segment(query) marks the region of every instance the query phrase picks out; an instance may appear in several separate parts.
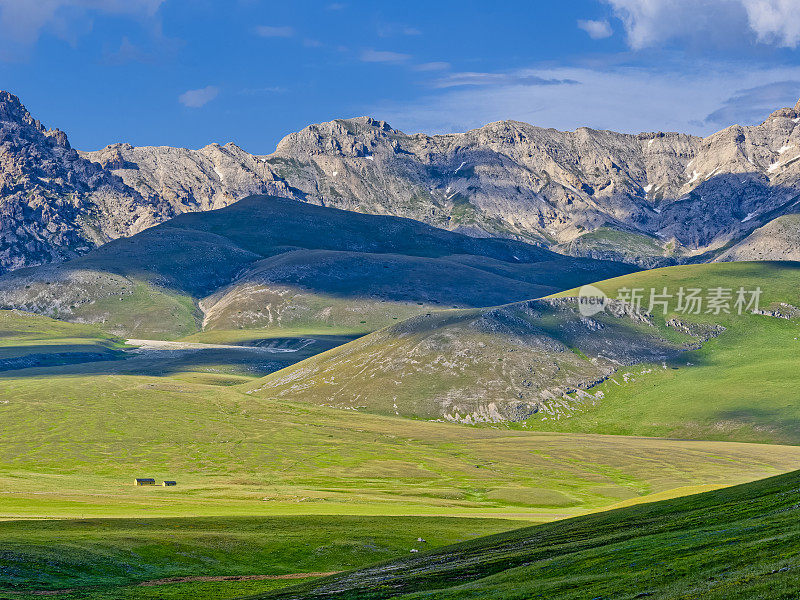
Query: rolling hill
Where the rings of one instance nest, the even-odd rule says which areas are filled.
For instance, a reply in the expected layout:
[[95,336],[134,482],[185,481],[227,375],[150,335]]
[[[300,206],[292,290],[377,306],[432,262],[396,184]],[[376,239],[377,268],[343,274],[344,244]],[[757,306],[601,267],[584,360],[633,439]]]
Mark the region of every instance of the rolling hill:
[[793,597],[800,585],[800,573],[797,567],[800,532],[796,515],[800,472],[796,472],[731,488],[683,498],[615,510],[490,536],[323,579],[306,585],[258,597],[279,600],[377,600],[387,598],[407,600],[489,598],[503,600],[543,597],[561,600],[595,598],[731,599],[762,600]]
[[472,423],[514,421],[529,429],[709,439],[800,442],[796,425],[800,412],[797,396],[797,360],[800,264],[788,263],[720,263],[671,267],[636,273],[595,284],[614,299],[623,288],[647,290],[712,289],[762,288],[759,315],[749,311],[714,314],[683,314],[675,311],[676,298],[665,315],[659,308],[651,315],[625,310],[613,302],[605,312],[588,318],[577,312],[576,290],[560,293],[558,298],[512,304],[490,309],[451,311],[418,316],[309,359],[268,376],[247,391],[258,396],[388,414]]
[[64,263],[14,271],[0,279],[0,307],[40,313],[63,320],[103,324],[106,330],[134,337],[176,338],[205,329],[342,329],[352,332],[366,332],[418,313],[444,307],[475,307],[537,297],[600,278],[632,271],[632,267],[608,262],[569,258],[522,242],[465,236],[402,218],[359,214],[273,197],[253,196],[221,210],[183,215],[131,237],[111,242],[88,254]]

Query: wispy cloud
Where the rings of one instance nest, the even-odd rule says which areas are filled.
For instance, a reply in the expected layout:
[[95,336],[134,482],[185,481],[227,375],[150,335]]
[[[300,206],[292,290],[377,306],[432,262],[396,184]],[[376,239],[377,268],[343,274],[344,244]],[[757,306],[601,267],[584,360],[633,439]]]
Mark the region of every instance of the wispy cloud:
[[362,51],[360,58],[363,62],[376,63],[401,63],[406,62],[411,59],[411,55],[389,51],[380,51],[372,49]]
[[448,62],[440,61],[435,61],[433,62],[428,62],[415,65],[412,68],[413,70],[423,72],[440,71],[449,69],[452,65]]
[[467,72],[452,73],[433,82],[433,86],[437,88],[447,88],[465,86],[538,86],[572,84],[578,83],[575,80],[543,77],[530,71],[518,71],[520,72],[502,73]]
[[496,79],[507,83],[442,88],[413,102],[394,103],[388,102],[363,107],[362,111],[382,119],[403,130],[442,133],[467,130],[495,121],[512,119],[564,130],[573,130],[581,126],[635,133],[641,131],[675,131],[706,135],[734,122],[747,124],[760,122],[776,108],[795,105],[800,90],[793,87],[800,79],[800,66],[764,68],[708,63],[658,72],[647,69],[627,67],[600,69],[582,67],[530,69],[527,76],[543,81],[574,82],[568,85],[517,85],[503,73]]
[[417,36],[422,35],[422,31],[418,28],[398,23],[383,23],[377,27],[377,34],[381,37],[406,36]]
[[613,35],[613,30],[608,20],[578,20],[577,23],[578,27],[583,30],[593,39],[602,39],[607,38]]
[[327,4],[326,9],[332,11],[337,11],[345,9],[348,5],[346,3],[334,2],[334,3]]
[[251,88],[247,88],[241,89],[238,93],[245,96],[251,96],[266,95],[279,94],[287,92],[287,88],[279,86],[264,86],[266,87]]
[[741,44],[743,37],[766,44],[794,48],[800,44],[800,9],[796,0],[602,0],[613,8],[614,14],[623,22],[630,47],[636,49],[657,46],[672,40],[686,39],[697,45],[719,45],[728,46]]
[[212,85],[210,85],[203,88],[191,90],[188,90],[179,96],[178,101],[185,106],[191,108],[200,108],[216,98],[219,94],[219,88]]
[[701,120],[703,125],[726,126],[734,123],[749,124],[758,122],[776,109],[786,106],[793,106],[800,97],[800,80],[792,80],[788,81],[778,81],[745,89],[737,90],[734,95],[724,101],[720,107]]
[[256,27],[255,30],[257,34],[263,37],[269,37],[288,38],[293,36],[295,32],[293,27],[287,26],[276,26],[262,25]]
[[152,18],[165,0],[50,0],[42,1],[20,0],[0,0],[0,58],[12,58],[37,41],[43,30],[48,29],[65,39],[74,40],[77,35],[90,30],[89,19],[92,14],[108,14],[139,18]]

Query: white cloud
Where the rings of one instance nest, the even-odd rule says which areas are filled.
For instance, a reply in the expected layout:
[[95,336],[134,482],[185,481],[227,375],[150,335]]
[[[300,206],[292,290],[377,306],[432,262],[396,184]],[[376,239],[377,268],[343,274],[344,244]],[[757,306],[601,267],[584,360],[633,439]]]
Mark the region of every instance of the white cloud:
[[433,82],[433,86],[437,88],[446,88],[468,86],[493,86],[510,85],[533,86],[552,85],[573,84],[578,82],[568,79],[544,78],[529,70],[523,70],[515,72],[503,73],[467,72],[452,73]]
[[363,62],[386,63],[399,63],[408,61],[411,57],[410,55],[406,54],[388,51],[379,51],[370,49],[362,52],[360,57]]
[[696,45],[711,45],[736,46],[749,37],[762,43],[795,48],[800,42],[800,7],[797,0],[602,0],[612,7],[615,16],[621,20],[625,28],[629,46],[634,49],[656,46],[672,40],[689,40]]
[[203,106],[217,97],[220,91],[218,87],[211,85],[200,89],[188,90],[179,96],[178,101],[186,107],[194,108],[198,108]]
[[613,33],[610,23],[606,20],[579,20],[577,23],[578,27],[583,30],[593,39],[602,39],[610,37]]
[[262,25],[256,27],[255,30],[257,34],[263,37],[277,37],[286,38],[294,36],[294,29],[289,26],[272,26]]
[[756,32],[760,42],[773,43],[786,47],[796,47],[800,41],[800,6],[796,0],[744,0],[751,28]]
[[[385,120],[402,130],[441,133],[463,131],[495,121],[512,119],[564,130],[573,130],[581,126],[635,133],[642,131],[675,131],[706,135],[735,122],[746,124],[759,122],[776,108],[795,105],[800,88],[791,86],[800,80],[800,67],[744,69],[740,67],[710,63],[660,73],[634,68],[596,69],[575,67],[530,69],[502,75],[506,83],[491,85],[448,88],[409,103],[387,103],[363,107],[361,111]],[[565,82],[565,84],[541,85],[535,81]]]
[[85,29],[88,25],[82,24],[88,14],[94,13],[141,17],[152,17],[166,0],[0,0],[0,45],[5,49],[5,53],[10,52],[9,47],[26,47],[37,41],[42,31],[49,27],[66,35]]

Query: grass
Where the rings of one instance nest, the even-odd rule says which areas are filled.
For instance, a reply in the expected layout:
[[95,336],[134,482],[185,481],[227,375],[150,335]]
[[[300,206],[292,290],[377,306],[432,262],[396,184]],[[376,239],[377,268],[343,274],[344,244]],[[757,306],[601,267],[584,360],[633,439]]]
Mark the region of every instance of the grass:
[[601,227],[593,231],[584,234],[572,241],[561,245],[566,249],[579,255],[593,253],[608,257],[619,256],[625,259],[656,260],[662,258],[668,254],[662,242],[656,238],[638,233],[623,231],[607,227]]
[[[545,423],[529,421],[527,426],[539,429],[706,439],[735,439],[745,441],[800,443],[800,405],[797,401],[800,382],[797,357],[800,350],[800,327],[797,319],[788,320],[760,315],[701,315],[682,316],[687,320],[703,323],[716,323],[726,327],[725,331],[696,350],[682,355],[665,369],[660,365],[643,365],[625,370],[596,388],[604,394],[602,405],[585,407],[567,420]],[[612,297],[616,296],[620,287],[670,289],[695,287],[705,289],[721,286],[730,288],[763,289],[762,309],[784,302],[800,307],[800,266],[796,263],[724,263],[663,268],[602,282],[596,285]],[[660,323],[675,313],[655,315]]]
[[[477,427],[344,410],[249,392],[263,384],[234,351],[60,364],[0,372],[0,517],[15,520],[0,523],[0,596],[23,597],[33,591],[82,588],[65,598],[195,598],[269,594],[287,581],[193,582],[147,587],[138,582],[171,576],[292,573],[349,569],[409,554],[409,538],[423,537],[436,547],[476,534],[508,530],[516,522],[545,522],[572,517],[580,518],[536,529],[536,544],[518,543],[527,533],[507,534],[514,548],[493,561],[494,541],[469,543],[457,552],[475,557],[467,573],[449,558],[438,565],[455,573],[440,575],[434,562],[424,561],[421,577],[400,583],[413,599],[428,593],[440,598],[629,597],[648,592],[652,580],[654,595],[726,597],[709,579],[740,583],[758,599],[759,585],[795,586],[794,571],[779,571],[797,547],[789,519],[800,482],[790,478],[749,496],[731,489],[652,505],[640,504],[784,473],[800,466],[800,447],[783,443],[796,443],[796,321],[760,316],[737,317],[701,315],[697,321],[725,325],[723,334],[664,367],[645,363],[604,384],[602,404],[581,406],[564,419]],[[765,304],[799,302],[797,265],[741,264],[674,267],[601,283],[611,294],[622,285],[762,285]],[[0,360],[73,346],[118,359],[122,341],[95,325],[65,323],[29,314],[1,312]],[[224,344],[265,344],[316,336],[335,345],[361,332],[346,326],[324,331],[308,326],[284,332],[228,329],[191,334],[188,340]],[[178,480],[176,488],[136,488],[129,482],[135,475]],[[356,387],[360,380],[344,370],[337,375]],[[578,362],[588,355],[578,347],[568,355]],[[439,385],[415,379],[416,389]],[[623,578],[623,568],[638,573],[633,580]],[[550,331],[558,322],[545,320],[541,326]],[[715,563],[707,549],[724,553]],[[607,514],[595,512],[615,506],[625,507]]]
[[[796,444],[800,442],[800,371],[797,359],[800,342],[799,320],[756,314],[676,314],[674,302],[667,315],[655,314],[653,327],[601,315],[593,317],[598,329],[588,328],[575,310],[569,315],[536,302],[497,308],[447,312],[410,320],[306,360],[243,388],[263,397],[429,419],[439,418],[473,422],[518,418],[519,423],[511,426],[528,430]],[[796,263],[721,263],[663,268],[637,273],[596,284],[614,298],[620,288],[663,289],[697,288],[762,289],[761,308],[771,310],[783,303],[800,307],[800,266]],[[664,323],[675,316],[693,327],[724,327],[724,331],[689,352],[686,343],[699,344]],[[557,296],[574,296],[578,291],[572,289]]]
[[14,311],[0,311],[0,370],[18,369],[23,366],[44,366],[94,360],[109,360],[119,358],[124,341],[107,333],[97,326],[67,323],[43,316]]
[[207,593],[217,597],[232,597],[255,593],[297,582],[290,579],[212,582],[188,582],[143,586],[139,584],[171,578],[252,576],[256,575],[282,577],[296,574],[341,571],[408,554],[415,547],[435,548],[463,540],[508,530],[518,526],[521,522],[498,519],[461,519],[441,517],[366,517],[297,516],[293,517],[99,519],[44,521],[0,521],[0,536],[3,548],[0,557],[0,595],[16,592],[12,597],[25,597],[34,592],[73,590],[53,595],[60,598],[166,598],[203,597]]
[[725,600],[788,600],[796,598],[800,583],[800,525],[797,518],[800,471],[757,482],[692,496],[626,508],[512,531],[411,556],[257,597],[275,599],[377,600],[387,598],[406,600],[460,600],[486,598],[497,600],[519,600],[542,597],[563,600],[610,598],[625,600],[639,598]]
[[[0,517],[110,517],[315,514],[499,516],[541,521],[584,513],[623,501],[698,485],[729,485],[788,470],[800,462],[800,447],[676,441],[614,436],[536,433],[410,420],[269,399],[246,393],[255,377],[236,362],[235,351],[216,350],[217,354],[191,354],[170,359],[163,354],[2,372],[0,391]],[[33,348],[66,338],[113,348],[119,341],[92,326],[67,324],[24,313],[0,313],[5,325],[4,343]],[[134,488],[129,481],[142,475],[179,481],[177,488]],[[259,343],[272,337],[221,331],[212,341]]]

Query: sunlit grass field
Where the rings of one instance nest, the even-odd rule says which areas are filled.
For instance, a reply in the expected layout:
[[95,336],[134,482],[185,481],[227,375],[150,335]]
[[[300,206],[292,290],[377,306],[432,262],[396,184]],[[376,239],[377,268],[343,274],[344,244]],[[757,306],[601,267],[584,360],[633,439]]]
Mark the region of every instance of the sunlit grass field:
[[[800,468],[797,425],[800,419],[798,321],[762,316],[699,316],[727,327],[721,335],[670,364],[632,366],[602,385],[604,403],[577,412],[569,419],[474,427],[341,410],[247,393],[264,373],[314,353],[242,359],[241,351],[221,349],[184,354],[133,354],[123,340],[94,325],[70,324],[24,313],[1,311],[0,316],[0,361],[35,355],[39,362],[21,370],[12,362],[0,374],[0,520],[0,595],[16,599],[32,591],[72,589],[64,598],[224,598],[268,592],[295,580],[199,581],[140,587],[139,583],[164,577],[292,574],[346,570],[408,554],[419,536],[433,547],[525,525],[579,516],[606,509],[711,490]],[[799,305],[797,266],[736,264],[679,267],[632,275],[600,284],[610,295],[621,285],[762,285],[765,307],[778,301]],[[361,334],[354,329],[303,329],[281,331],[213,330],[190,336],[186,341],[246,345],[315,338],[325,350]],[[132,486],[134,476],[177,480],[176,488]]]

